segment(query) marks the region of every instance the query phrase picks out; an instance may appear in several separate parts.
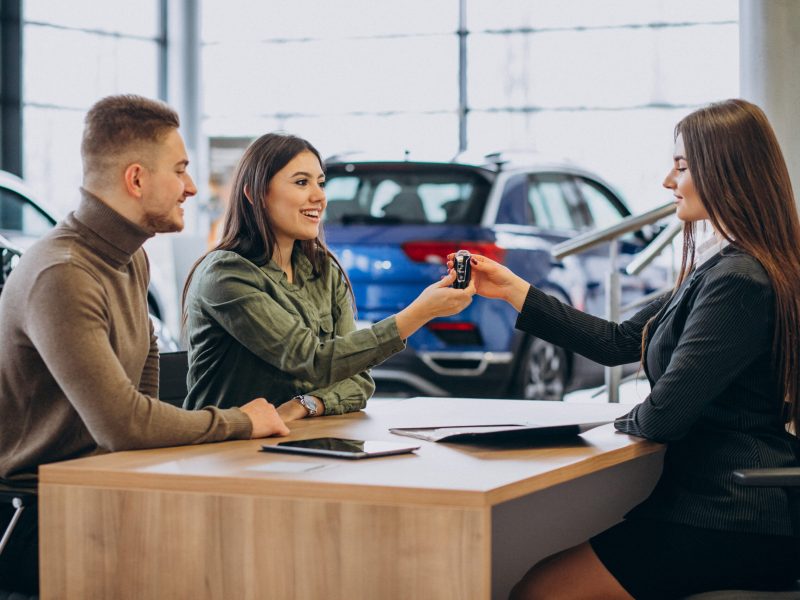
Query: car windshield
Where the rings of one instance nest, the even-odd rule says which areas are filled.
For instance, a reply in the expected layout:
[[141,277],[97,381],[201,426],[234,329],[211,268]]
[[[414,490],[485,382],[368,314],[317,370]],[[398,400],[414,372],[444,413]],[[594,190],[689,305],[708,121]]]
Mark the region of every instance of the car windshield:
[[324,219],[329,223],[349,224],[354,223],[399,223],[431,224],[442,223],[475,224],[480,222],[489,189],[489,183],[486,178],[477,172],[465,169],[434,169],[403,163],[403,169],[351,164],[340,167],[328,167],[326,189],[328,203]]

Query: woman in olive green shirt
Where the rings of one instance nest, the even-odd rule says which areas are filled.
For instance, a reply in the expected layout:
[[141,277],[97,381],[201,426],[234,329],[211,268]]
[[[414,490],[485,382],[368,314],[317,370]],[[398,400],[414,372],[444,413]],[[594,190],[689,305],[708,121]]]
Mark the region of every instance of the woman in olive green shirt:
[[220,243],[194,265],[184,289],[184,312],[189,342],[189,392],[184,406],[198,408],[209,405],[236,406],[262,395],[277,407],[284,421],[325,414],[338,414],[362,409],[376,387],[367,370],[405,347],[405,339],[433,318],[458,313],[470,303],[474,288],[458,290],[449,287],[454,278],[453,272],[427,288],[405,309],[367,329],[356,330],[352,307],[352,291],[346,274],[321,240],[321,218],[326,205],[324,186],[325,176],[319,154],[309,142],[291,135],[267,134],[250,144],[237,167]]

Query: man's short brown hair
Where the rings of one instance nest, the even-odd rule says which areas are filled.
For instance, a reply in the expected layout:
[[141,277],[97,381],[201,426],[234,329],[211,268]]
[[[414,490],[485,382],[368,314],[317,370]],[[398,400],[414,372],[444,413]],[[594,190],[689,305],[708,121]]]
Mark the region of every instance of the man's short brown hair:
[[89,111],[86,116],[81,148],[84,174],[84,179],[104,179],[109,175],[107,171],[124,155],[136,150],[138,145],[159,143],[162,137],[180,125],[179,117],[173,109],[163,102],[135,95],[118,95],[107,97],[97,102]]

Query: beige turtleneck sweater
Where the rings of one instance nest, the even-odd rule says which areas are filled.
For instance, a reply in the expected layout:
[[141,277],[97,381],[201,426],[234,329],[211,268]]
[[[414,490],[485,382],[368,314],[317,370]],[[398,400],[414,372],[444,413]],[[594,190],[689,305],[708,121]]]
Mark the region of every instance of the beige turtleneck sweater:
[[249,438],[252,430],[249,418],[237,408],[222,410],[212,407],[197,411],[186,411],[158,401],[158,353],[146,302],[149,268],[142,245],[150,235],[85,190],[80,207],[25,253],[11,274],[0,298],[0,478],[32,479],[39,465],[103,451],[114,451]]

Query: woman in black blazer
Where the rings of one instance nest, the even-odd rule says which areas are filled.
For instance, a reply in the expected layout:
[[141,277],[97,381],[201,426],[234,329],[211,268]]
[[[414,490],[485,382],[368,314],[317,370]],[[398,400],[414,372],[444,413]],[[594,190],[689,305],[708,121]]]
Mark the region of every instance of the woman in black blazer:
[[[480,256],[473,257],[472,271],[478,295],[506,300],[520,311],[517,328],[610,366],[640,359],[651,385],[651,395],[614,423],[618,431],[667,443],[663,474],[650,497],[631,511],[621,523],[579,545],[548,558],[533,567],[512,591],[512,598],[583,599],[677,598],[707,590],[785,586],[800,574],[797,531],[793,531],[791,513],[800,510],[781,489],[743,487],[734,484],[732,471],[744,468],[798,466],[800,450],[796,436],[800,407],[800,226],[787,168],[771,127],[761,109],[740,99],[710,105],[687,116],[676,126],[673,165],[663,184],[674,193],[678,217],[685,222],[683,264],[675,290],[647,306],[631,319],[618,324],[587,315],[536,289],[497,263]],[[715,236],[695,249],[695,223],[708,219]]]

